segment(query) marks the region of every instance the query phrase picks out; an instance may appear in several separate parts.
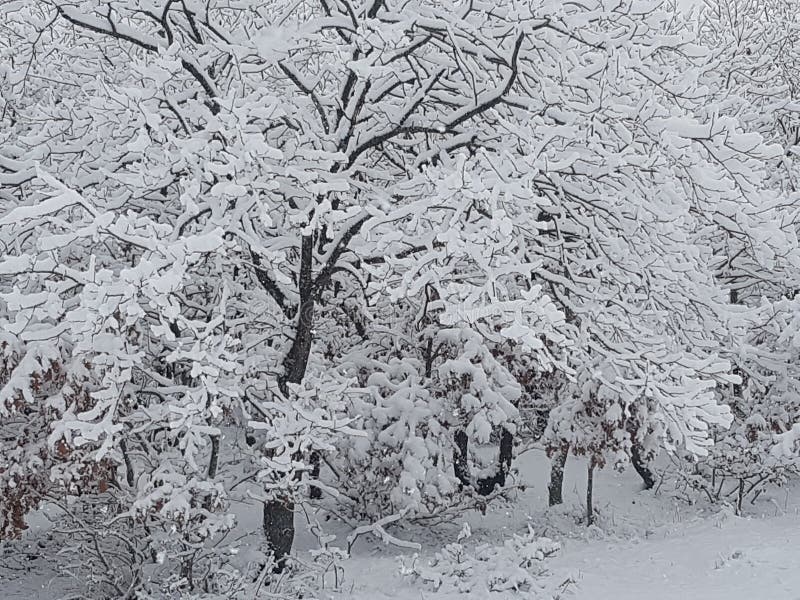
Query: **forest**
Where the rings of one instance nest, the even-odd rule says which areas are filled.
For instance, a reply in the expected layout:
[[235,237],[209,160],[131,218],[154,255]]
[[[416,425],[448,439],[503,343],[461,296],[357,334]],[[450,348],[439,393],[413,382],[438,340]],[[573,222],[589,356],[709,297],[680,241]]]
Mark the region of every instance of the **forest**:
[[663,599],[791,600],[800,588],[800,477],[800,0],[0,0],[0,596],[12,599],[239,600],[278,599]]

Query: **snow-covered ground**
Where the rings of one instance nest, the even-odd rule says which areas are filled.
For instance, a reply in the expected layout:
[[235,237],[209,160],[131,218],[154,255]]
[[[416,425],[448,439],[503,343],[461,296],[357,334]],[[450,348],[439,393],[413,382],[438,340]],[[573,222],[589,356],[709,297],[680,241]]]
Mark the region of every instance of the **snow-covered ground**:
[[[531,487],[512,505],[490,508],[487,516],[469,515],[473,544],[485,542],[500,544],[503,539],[532,525],[537,532],[560,541],[563,550],[547,562],[551,590],[563,589],[562,598],[588,600],[800,600],[800,489],[779,490],[747,507],[748,516],[738,517],[724,507],[693,506],[672,496],[666,486],[657,494],[641,490],[640,481],[632,471],[619,474],[608,468],[596,474],[595,494],[600,526],[589,529],[576,521],[582,516],[586,469],[578,459],[568,463],[565,484],[565,507],[547,511],[546,480],[549,465],[541,453],[529,453],[520,462],[523,480]],[[363,551],[348,569],[349,586],[341,596],[362,600],[391,598],[400,600],[502,597],[477,587],[468,594],[434,592],[431,587],[398,575],[397,559],[386,554],[400,554],[389,549]],[[429,540],[420,555],[423,561],[447,541],[454,541],[458,527],[453,527],[448,540],[439,530],[426,537],[408,535],[409,539]]]
[[[445,586],[436,591],[431,584],[400,573],[401,561],[410,564],[413,551],[384,545],[366,537],[355,544],[352,557],[342,563],[345,578],[339,590],[324,589],[318,597],[359,600],[449,600],[453,598],[525,598],[556,597],[584,600],[800,600],[800,491],[797,487],[762,496],[745,517],[737,517],[723,507],[687,503],[674,497],[666,485],[657,494],[643,490],[634,472],[617,473],[607,468],[596,475],[595,494],[599,525],[589,528],[582,524],[585,470],[579,459],[571,460],[567,467],[564,507],[547,510],[546,484],[549,463],[540,451],[531,451],[520,458],[521,480],[528,486],[513,502],[492,505],[485,516],[474,512],[455,523],[426,528],[418,526],[393,531],[398,537],[422,543],[416,564],[426,564],[446,544],[454,542],[467,521],[473,535],[460,543],[470,552],[482,544],[501,546],[505,540],[532,527],[538,535],[546,535],[562,544],[559,553],[543,562],[548,572],[541,578],[548,596],[529,590],[521,592],[488,592],[486,584],[492,573],[475,572],[469,579],[471,588],[459,590]],[[30,559],[19,553],[20,547],[36,555],[39,539],[45,536],[46,520],[37,520],[24,544],[3,549],[0,599],[58,599],[69,594],[68,580],[55,578],[45,558]],[[305,517],[298,514],[297,554],[305,558],[317,539],[307,531]],[[343,539],[348,530],[329,521],[325,526]]]
[[575,588],[574,599],[655,600],[696,599],[709,600],[775,600],[800,598],[800,549],[797,536],[798,516],[782,516],[763,519],[733,519],[714,524],[713,519],[684,522],[678,526],[656,531],[646,539],[631,541],[595,542],[566,545],[565,552],[551,565],[555,569],[571,570],[577,574],[578,584]]

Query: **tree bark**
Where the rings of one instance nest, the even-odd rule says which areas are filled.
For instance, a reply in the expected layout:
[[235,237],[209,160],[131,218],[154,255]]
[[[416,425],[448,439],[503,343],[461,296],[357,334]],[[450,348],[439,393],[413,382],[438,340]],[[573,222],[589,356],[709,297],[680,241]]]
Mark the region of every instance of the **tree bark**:
[[593,495],[593,481],[594,463],[592,459],[590,459],[588,468],[587,481],[586,504],[587,526],[590,526],[594,524]]
[[551,462],[550,479],[548,487],[549,502],[549,506],[555,506],[563,503],[563,479],[565,466],[569,452],[569,446],[565,445],[554,454],[551,458]]
[[313,299],[309,298],[300,307],[295,330],[295,337],[284,361],[284,372],[279,380],[279,387],[284,395],[288,394],[288,383],[300,383],[304,377],[308,362],[313,336],[312,331],[315,306]]
[[[311,470],[311,475],[314,480],[318,480],[320,475],[321,467],[321,454],[317,451],[313,451],[310,456]],[[311,499],[322,499],[322,489],[312,485],[309,491],[309,495]]]
[[[314,285],[311,271],[313,259],[313,236],[304,236],[302,240],[300,269],[298,285],[300,296],[300,304],[295,317],[295,337],[283,363],[284,371],[278,380],[279,389],[284,396],[288,396],[289,392],[288,384],[299,384],[303,379],[307,368],[313,337],[313,325],[315,305],[314,298]],[[294,522],[294,502],[287,498],[283,500],[275,500],[263,503],[263,528],[265,537],[269,544],[276,562],[275,573],[281,573],[285,567],[287,558],[291,551],[295,533]]]
[[513,434],[507,429],[503,427],[501,434],[499,454],[499,465],[504,477],[503,484],[505,484],[505,476],[510,472],[513,459]]
[[742,478],[739,479],[738,492],[737,504],[736,515],[741,517],[742,511],[742,507],[744,499],[745,493],[745,480]]
[[291,551],[294,535],[294,503],[287,501],[272,501],[263,503],[263,532],[276,562],[274,571],[278,573],[282,572],[286,565],[286,559]]
[[[211,454],[207,471],[207,477],[209,481],[213,481],[216,476],[218,467],[220,448],[220,435],[210,435],[211,443]],[[213,494],[207,494],[203,504],[205,509],[212,512],[212,500]]]
[[453,453],[454,474],[462,486],[471,486],[471,478],[468,460],[468,437],[465,431],[458,429],[454,435],[454,443],[455,445]]
[[633,443],[631,450],[631,461],[634,468],[643,481],[645,489],[651,489],[656,485],[655,477],[646,460],[643,458],[640,445],[637,443]]

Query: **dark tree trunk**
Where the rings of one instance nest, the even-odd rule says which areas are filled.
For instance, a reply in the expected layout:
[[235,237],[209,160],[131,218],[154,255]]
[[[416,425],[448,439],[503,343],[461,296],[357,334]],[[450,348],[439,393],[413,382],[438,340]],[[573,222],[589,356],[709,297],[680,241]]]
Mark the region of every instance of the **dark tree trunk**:
[[631,451],[631,461],[634,468],[643,481],[645,489],[651,489],[656,485],[655,477],[647,462],[643,457],[641,451],[641,446],[637,443],[633,443]]
[[194,556],[189,556],[191,557],[184,558],[181,564],[181,576],[186,582],[189,591],[194,591],[193,568],[193,564]]
[[[210,435],[211,443],[211,455],[207,472],[207,476],[210,481],[214,480],[216,476],[218,467],[220,448],[220,435]],[[212,511],[212,493],[206,496],[204,503],[204,508],[209,511]]]
[[[315,451],[310,454],[311,471],[311,475],[314,480],[318,480],[320,475],[321,467],[321,456],[319,452]],[[318,487],[312,485],[309,491],[309,495],[311,499],[318,499],[322,498],[322,490]]]
[[586,506],[587,526],[590,526],[594,524],[593,495],[593,482],[594,462],[590,458],[589,462],[587,478]]
[[314,241],[312,236],[303,236],[302,240],[300,270],[298,284],[300,303],[295,316],[295,335],[291,347],[284,360],[284,372],[279,381],[279,385],[283,394],[288,394],[287,384],[292,383],[296,384],[301,382],[305,374],[313,338],[312,334],[315,308],[314,283],[312,276],[313,252]]
[[567,445],[558,450],[551,458],[551,462],[550,479],[548,487],[549,502],[549,506],[555,506],[563,503],[563,485],[564,471],[569,451],[569,446]]
[[[313,274],[315,235],[303,235],[301,243],[298,281],[299,305],[294,315],[295,323],[294,340],[283,362],[283,372],[278,381],[279,387],[284,396],[289,394],[288,384],[300,384],[305,376],[312,343],[315,306],[321,292],[329,284],[337,262],[369,217],[364,216],[350,226],[332,250],[328,259],[315,279]],[[264,504],[264,532],[272,547],[277,563],[278,571],[282,570],[286,556],[290,553],[294,534],[293,518],[294,504],[287,498],[285,501],[274,501]],[[291,313],[287,307],[286,297],[266,274],[257,270],[261,283],[278,303],[288,317]],[[313,452],[310,460],[313,477],[319,475],[321,456]],[[321,490],[312,487],[312,497],[319,497]]]
[[[300,271],[298,285],[301,300],[295,319],[295,337],[283,363],[284,371],[278,381],[280,392],[288,397],[289,391],[288,384],[297,384],[302,382],[307,367],[313,336],[313,325],[315,305],[313,291],[313,283],[311,270],[313,259],[313,236],[304,236],[302,240]],[[295,533],[294,524],[294,503],[288,499],[265,502],[263,508],[263,530],[274,556],[276,563],[275,572],[280,573],[285,568],[286,558],[290,554]]]
[[305,375],[312,342],[313,319],[315,307],[313,299],[308,299],[300,307],[295,330],[295,338],[289,351],[284,361],[284,372],[279,381],[279,386],[283,394],[288,394],[287,383],[300,383]]
[[745,493],[745,480],[740,477],[738,488],[738,495],[736,513],[737,516],[741,516],[742,512],[742,507],[744,499]]
[[511,469],[513,458],[513,434],[504,427],[501,433],[499,456],[499,465],[504,475],[507,475]]
[[468,437],[465,431],[458,429],[454,435],[454,443],[455,445],[453,453],[454,474],[463,487],[472,485],[468,459]]
[[286,564],[286,558],[290,554],[294,536],[294,503],[286,501],[272,501],[263,503],[263,532],[276,561],[275,570],[276,574],[282,572]]

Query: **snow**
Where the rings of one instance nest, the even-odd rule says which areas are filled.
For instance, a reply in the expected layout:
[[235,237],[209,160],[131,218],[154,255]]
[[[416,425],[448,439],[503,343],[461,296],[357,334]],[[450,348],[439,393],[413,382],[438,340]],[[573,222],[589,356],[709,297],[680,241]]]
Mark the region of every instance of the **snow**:
[[[537,533],[558,540],[563,550],[547,562],[547,582],[552,590],[566,589],[561,597],[576,600],[663,600],[691,599],[714,600],[800,600],[800,550],[796,542],[800,489],[778,490],[774,496],[749,507],[752,513],[741,518],[718,506],[690,505],[662,489],[658,494],[641,490],[641,482],[631,469],[621,474],[607,468],[596,473],[595,482],[599,527],[589,528],[575,522],[583,513],[585,462],[573,458],[567,463],[564,486],[565,506],[547,509],[547,485],[548,462],[541,451],[533,451],[520,458],[523,481],[531,486],[512,503],[489,508],[486,516],[475,513],[468,516],[474,542],[500,544],[531,524]],[[330,598],[414,600],[448,600],[456,598],[526,598],[525,594],[501,594],[475,588],[469,594],[437,592],[399,576],[397,555],[406,552],[377,545],[357,547],[345,573],[346,590]],[[460,528],[456,523],[438,528],[435,533],[408,532],[407,537],[425,541],[421,561],[445,544],[456,541]]]
[[[665,483],[660,492],[644,491],[632,469],[620,474],[608,468],[595,473],[598,525],[589,528],[578,522],[583,513],[585,462],[572,458],[567,463],[564,486],[565,506],[546,509],[548,461],[541,450],[532,450],[519,458],[520,482],[528,486],[511,502],[501,501],[489,506],[486,515],[468,512],[462,521],[431,527],[413,525],[389,530],[395,538],[423,542],[417,560],[426,563],[447,544],[458,542],[471,552],[485,544],[498,547],[529,528],[560,543],[561,551],[543,563],[548,571],[540,580],[549,593],[571,600],[795,600],[800,599],[800,549],[795,541],[800,517],[800,487],[777,490],[748,507],[748,514],[738,517],[725,507],[702,504],[691,505],[675,496]],[[489,593],[482,585],[494,572],[475,573],[470,592],[442,588],[437,592],[430,585],[401,574],[401,559],[410,560],[414,549],[398,547],[363,535],[354,543],[351,558],[343,560],[344,578],[338,590],[330,589],[332,578],[318,595],[321,600],[423,600],[548,598],[552,596],[510,591]],[[22,542],[0,545],[0,579],[4,600],[50,600],[63,597],[74,589],[73,582],[55,572],[53,560],[42,553],[57,550],[48,546],[49,522],[40,511]],[[298,514],[295,554],[305,562],[318,545],[301,510]],[[255,501],[238,505],[240,529],[258,531],[259,506]],[[336,534],[331,546],[345,545],[353,530],[334,520],[326,521],[322,512],[316,515],[327,534]]]
[[[757,3],[717,0],[676,2],[707,24],[678,16],[669,0],[558,2],[324,2],[264,1],[244,12],[224,1],[196,2],[83,0],[51,11],[13,1],[0,20],[12,35],[0,47],[0,138],[0,298],[0,536],[14,534],[40,494],[79,493],[81,511],[99,498],[98,522],[55,533],[71,521],[42,506],[23,540],[0,542],[0,599],[86,597],[88,580],[126,570],[116,552],[72,540],[117,534],[147,514],[130,547],[145,587],[187,598],[200,586],[253,589],[252,578],[226,572],[261,560],[263,501],[294,502],[306,489],[295,471],[322,452],[322,500],[298,506],[294,564],[270,597],[339,598],[791,598],[800,583],[792,539],[800,493],[750,490],[744,518],[666,484],[644,493],[634,473],[597,472],[595,526],[583,525],[585,462],[568,463],[565,506],[547,508],[548,461],[540,449],[524,453],[503,500],[494,499],[483,512],[454,507],[460,482],[491,473],[474,451],[502,429],[531,444],[518,407],[535,413],[546,444],[608,460],[666,445],[702,456],[704,468],[778,480],[785,468],[778,454],[797,455],[800,417],[799,301],[793,300],[800,274],[795,163],[777,159],[797,145],[795,103],[798,55],[778,32],[795,24],[776,1],[763,19]],[[407,524],[400,517],[440,508],[453,522]],[[286,534],[267,507],[266,538]],[[124,465],[125,481],[108,488],[108,472]]]
[[797,514],[769,518],[733,518],[718,525],[708,518],[663,527],[646,538],[623,542],[579,544],[568,546],[564,554],[552,563],[551,568],[573,569],[579,576],[573,599],[578,600],[614,599],[619,600],[673,600],[679,598],[696,598],[705,600],[768,599],[800,599],[800,552],[796,547]]

